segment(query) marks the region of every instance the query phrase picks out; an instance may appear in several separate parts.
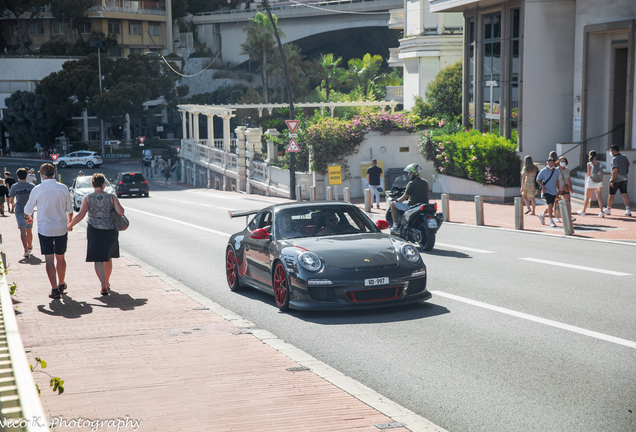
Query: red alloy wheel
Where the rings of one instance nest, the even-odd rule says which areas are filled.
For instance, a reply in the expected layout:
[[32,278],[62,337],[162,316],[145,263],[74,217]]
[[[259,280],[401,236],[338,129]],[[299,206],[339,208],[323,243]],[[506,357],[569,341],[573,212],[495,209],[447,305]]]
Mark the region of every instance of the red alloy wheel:
[[287,276],[284,267],[282,263],[278,263],[275,269],[274,274],[273,282],[274,288],[274,292],[277,305],[281,310],[286,310],[289,305],[289,296]]
[[237,280],[238,279],[236,262],[235,255],[233,250],[230,246],[227,251],[226,264],[226,274],[229,287],[233,290],[237,288],[238,285]]

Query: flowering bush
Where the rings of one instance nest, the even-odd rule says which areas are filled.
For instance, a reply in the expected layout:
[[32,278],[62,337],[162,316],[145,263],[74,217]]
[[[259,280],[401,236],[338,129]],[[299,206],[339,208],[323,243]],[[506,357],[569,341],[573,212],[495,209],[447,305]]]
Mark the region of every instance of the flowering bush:
[[393,131],[399,131],[414,132],[417,128],[421,121],[421,119],[416,115],[409,113],[374,112],[363,116],[357,116],[352,119],[354,126],[359,126],[366,132],[373,130],[381,132],[383,134],[387,134]]
[[451,134],[423,134],[419,144],[420,150],[426,159],[433,162],[437,172],[453,176],[472,179],[481,184],[486,185],[490,184],[502,186],[520,186],[520,160],[516,152],[516,144],[502,137],[492,134],[483,133],[473,130],[471,131],[462,131]]

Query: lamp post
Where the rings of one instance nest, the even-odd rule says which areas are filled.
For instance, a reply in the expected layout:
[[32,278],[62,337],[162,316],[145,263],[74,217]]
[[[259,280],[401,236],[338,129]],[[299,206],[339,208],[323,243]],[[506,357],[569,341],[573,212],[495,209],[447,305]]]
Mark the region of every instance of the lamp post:
[[[98,63],[99,83],[100,97],[102,94],[102,84],[101,61],[101,49],[104,45],[104,41],[90,41],[90,47],[98,47]],[[100,131],[101,153],[103,154],[105,153],[104,140],[104,132],[103,119],[100,118]]]

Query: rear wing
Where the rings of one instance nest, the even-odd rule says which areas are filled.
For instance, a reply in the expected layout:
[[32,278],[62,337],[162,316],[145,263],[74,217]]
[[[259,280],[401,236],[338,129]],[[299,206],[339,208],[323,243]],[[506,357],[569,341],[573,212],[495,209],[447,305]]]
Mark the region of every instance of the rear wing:
[[235,217],[240,217],[244,216],[247,217],[254,214],[259,213],[260,209],[256,210],[238,211],[234,211],[228,210],[229,218],[231,219]]

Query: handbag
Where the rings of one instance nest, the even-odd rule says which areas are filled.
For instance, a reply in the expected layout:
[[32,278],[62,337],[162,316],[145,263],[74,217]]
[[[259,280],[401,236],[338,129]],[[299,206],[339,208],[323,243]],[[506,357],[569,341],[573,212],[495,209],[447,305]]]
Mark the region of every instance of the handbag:
[[111,194],[111,214],[112,218],[116,231],[125,231],[129,226],[129,221],[126,216],[118,214],[115,209],[113,197]]

